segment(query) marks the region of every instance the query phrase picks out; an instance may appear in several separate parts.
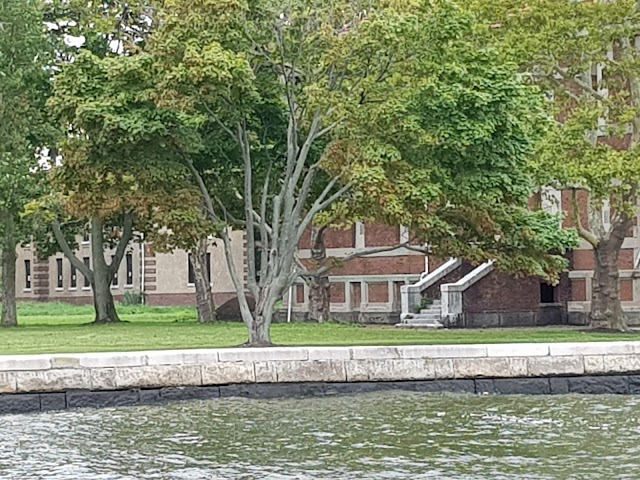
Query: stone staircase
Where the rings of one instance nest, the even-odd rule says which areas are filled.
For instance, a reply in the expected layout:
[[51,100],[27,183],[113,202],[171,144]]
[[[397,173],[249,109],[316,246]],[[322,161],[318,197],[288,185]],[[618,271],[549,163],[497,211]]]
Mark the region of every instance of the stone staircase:
[[433,328],[431,329],[443,328],[443,324],[441,322],[441,300],[435,300],[427,309],[423,309],[418,313],[408,314],[402,319],[401,323],[396,324],[396,327],[415,328]]

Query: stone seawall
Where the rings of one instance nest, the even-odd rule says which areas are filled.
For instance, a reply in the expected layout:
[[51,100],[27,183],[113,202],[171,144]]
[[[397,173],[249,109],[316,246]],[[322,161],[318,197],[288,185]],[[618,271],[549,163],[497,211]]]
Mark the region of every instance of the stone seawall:
[[335,393],[397,387],[423,391],[462,391],[477,393],[640,393],[640,342],[448,345],[385,347],[291,347],[260,349],[245,348],[111,353],[0,356],[0,411],[33,410],[90,405],[126,404],[174,398],[195,398],[238,395],[267,396],[274,391]]

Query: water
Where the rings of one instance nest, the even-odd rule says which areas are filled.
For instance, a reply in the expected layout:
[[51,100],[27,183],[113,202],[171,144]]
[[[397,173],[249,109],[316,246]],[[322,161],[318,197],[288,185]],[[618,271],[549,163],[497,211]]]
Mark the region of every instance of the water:
[[388,392],[367,395],[278,400],[230,399],[96,410],[83,410],[0,417],[0,478],[69,480],[224,479],[444,479],[640,479],[640,397],[618,396],[574,396],[528,397],[440,395],[403,392]]

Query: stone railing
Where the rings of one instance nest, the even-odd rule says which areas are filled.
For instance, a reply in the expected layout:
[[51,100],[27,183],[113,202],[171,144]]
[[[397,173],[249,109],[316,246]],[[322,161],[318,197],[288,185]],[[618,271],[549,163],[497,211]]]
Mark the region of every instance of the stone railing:
[[401,286],[401,321],[416,312],[413,311],[421,304],[422,298],[422,292],[439,281],[462,265],[462,260],[455,258],[451,258],[431,272],[423,275],[419,281],[412,285]]
[[447,326],[455,326],[459,324],[463,313],[463,295],[465,291],[477,282],[493,271],[493,262],[489,261],[479,266],[455,283],[441,285],[441,315],[443,323]]

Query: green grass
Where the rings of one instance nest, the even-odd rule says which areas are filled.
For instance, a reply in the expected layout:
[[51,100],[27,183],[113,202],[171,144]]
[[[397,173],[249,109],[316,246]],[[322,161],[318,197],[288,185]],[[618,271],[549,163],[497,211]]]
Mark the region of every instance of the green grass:
[[[195,310],[191,308],[120,306],[119,311],[125,323],[117,325],[91,325],[93,311],[91,306],[75,306],[53,303],[23,303],[18,306],[20,328],[0,330],[0,354],[62,353],[227,347],[236,346],[246,341],[246,331],[241,323],[223,322],[211,325],[197,324]],[[581,331],[574,328],[535,328],[431,331],[397,329],[393,327],[370,327],[334,324],[292,324],[274,324],[272,332],[273,342],[281,345],[326,346],[433,344],[466,344],[481,343],[607,341],[628,339],[629,335]]]

